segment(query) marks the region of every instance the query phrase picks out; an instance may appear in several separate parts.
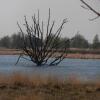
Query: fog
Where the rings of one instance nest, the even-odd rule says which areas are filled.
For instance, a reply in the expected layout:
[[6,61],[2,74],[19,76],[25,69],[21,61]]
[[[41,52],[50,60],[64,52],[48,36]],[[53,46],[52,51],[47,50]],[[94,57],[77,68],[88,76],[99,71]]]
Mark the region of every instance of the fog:
[[[89,19],[94,18],[96,15],[92,12],[88,10],[83,9],[81,6],[81,5],[85,5],[81,3],[80,0],[0,0],[0,38],[6,35],[10,35],[14,33],[18,32],[18,29],[19,30],[17,25],[17,21],[21,24],[25,23],[24,22],[24,15],[26,15],[29,21],[30,21],[32,15],[37,12],[38,8],[40,11],[40,15],[42,19],[46,21],[46,20],[48,16],[48,9],[51,8],[51,14],[53,20],[54,18],[58,26],[60,24],[62,19],[67,18],[68,18],[68,23],[66,24],[62,33],[62,36],[70,37],[74,36],[79,30],[80,34],[84,35],[86,39],[87,39],[91,42],[95,34],[98,34],[100,37],[100,18],[97,19],[93,21],[89,21]],[[100,1],[98,0],[84,0],[86,1],[91,5],[98,11],[100,11]]]

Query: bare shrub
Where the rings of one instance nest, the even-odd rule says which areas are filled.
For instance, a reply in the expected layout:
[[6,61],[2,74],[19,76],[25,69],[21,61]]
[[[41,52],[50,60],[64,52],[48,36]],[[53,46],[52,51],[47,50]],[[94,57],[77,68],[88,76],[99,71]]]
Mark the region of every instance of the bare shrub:
[[25,25],[26,32],[23,31],[19,24],[18,25],[19,28],[22,35],[23,44],[23,48],[22,49],[23,52],[19,57],[17,62],[17,64],[20,58],[21,57],[25,59],[28,59],[23,56],[24,55],[25,55],[29,57],[31,61],[37,65],[38,66],[39,66],[43,65],[47,63],[49,59],[53,58],[53,60],[48,64],[51,65],[56,65],[60,63],[65,57],[66,54],[69,47],[69,39],[66,39],[68,40],[62,42],[59,40],[61,36],[61,32],[65,23],[67,22],[66,19],[63,20],[60,26],[55,33],[54,31],[53,33],[54,24],[55,26],[55,22],[54,20],[50,26],[50,8],[49,11],[49,15],[47,24],[46,28],[46,32],[45,30],[43,21],[41,22],[40,23],[39,10],[38,12],[38,16],[37,18],[34,14],[34,16],[32,16],[33,25],[30,26],[26,18],[26,15],[25,18],[25,22],[24,27]]

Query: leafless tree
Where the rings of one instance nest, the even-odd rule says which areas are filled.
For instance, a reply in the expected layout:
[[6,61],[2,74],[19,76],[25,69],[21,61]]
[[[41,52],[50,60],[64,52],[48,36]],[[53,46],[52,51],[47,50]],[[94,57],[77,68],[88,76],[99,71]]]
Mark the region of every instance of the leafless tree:
[[[67,21],[66,19],[63,20],[60,26],[55,33],[54,31],[53,33],[54,24],[55,26],[55,22],[54,20],[50,26],[51,19],[50,14],[51,16],[50,12],[50,8],[49,11],[49,15],[47,24],[46,29],[47,30],[45,30],[43,21],[40,22],[39,11],[38,12],[38,16],[37,18],[34,13],[34,16],[32,16],[33,25],[30,26],[26,18],[26,15],[25,18],[25,24],[24,24],[26,31],[26,35],[25,33],[22,29],[18,23],[18,26],[22,35],[23,45],[24,43],[23,50],[22,48],[23,52],[19,57],[17,62],[18,64],[18,62],[21,57],[25,59],[27,59],[24,55],[28,56],[32,62],[36,64],[38,66],[44,65],[44,64],[48,63],[48,60],[52,58],[53,59],[49,61],[52,61],[47,65],[56,65],[60,63],[65,57],[66,54],[69,47],[69,40],[66,40],[65,43],[60,43],[55,41],[59,40],[57,39],[60,38],[62,29],[64,25]],[[30,46],[28,48],[27,44],[28,42]],[[60,46],[61,48],[63,44],[63,49],[60,48]],[[27,40],[26,38],[27,35]]]
[[[100,12],[96,11],[95,9],[83,0],[80,0],[85,6],[82,6],[83,8],[91,10],[93,13],[95,13],[97,16],[94,18],[89,20],[94,20],[100,17]],[[85,7],[86,6],[86,7]]]

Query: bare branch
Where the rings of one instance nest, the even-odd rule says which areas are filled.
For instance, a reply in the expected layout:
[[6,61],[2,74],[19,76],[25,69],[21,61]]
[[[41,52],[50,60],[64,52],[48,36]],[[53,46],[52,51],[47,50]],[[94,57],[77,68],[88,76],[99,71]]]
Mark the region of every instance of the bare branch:
[[[50,8],[49,11],[49,15],[47,24],[46,29],[45,31],[44,28],[43,20],[41,25],[40,23],[39,12],[38,10],[38,16],[36,19],[35,14],[32,17],[33,24],[30,26],[26,18],[26,15],[25,18],[25,22],[24,27],[25,25],[26,32],[23,32],[23,31],[18,23],[18,27],[19,27],[21,33],[22,33],[23,42],[24,42],[23,50],[25,54],[19,56],[19,57],[17,61],[18,64],[19,59],[22,58],[29,60],[27,58],[23,57],[23,55],[30,56],[28,57],[32,60],[29,61],[31,61],[37,65],[37,66],[41,66],[42,64],[46,64],[50,58],[51,59],[53,56],[54,60],[48,65],[54,65],[52,64],[56,65],[60,63],[65,57],[66,51],[67,49],[64,43],[64,46],[60,42],[59,40],[59,43],[56,43],[58,38],[60,38],[60,35],[63,27],[66,22],[67,22],[66,19],[63,20],[60,26],[57,30],[56,32],[52,33],[54,26],[55,22],[54,20],[50,26]],[[63,46],[63,50],[62,48],[60,52],[60,48],[62,47]],[[56,53],[59,53],[59,55],[56,55]],[[46,38],[44,34],[46,33]],[[27,33],[27,35],[24,34]]]
[[96,17],[88,20],[92,21],[99,18],[100,16],[98,16]]
[[[94,13],[98,16],[94,18],[89,20],[94,20],[100,17],[100,12],[97,11],[93,8],[87,3],[84,0],[80,0],[86,7],[82,6],[83,8],[91,10]],[[86,8],[87,7],[87,8]]]

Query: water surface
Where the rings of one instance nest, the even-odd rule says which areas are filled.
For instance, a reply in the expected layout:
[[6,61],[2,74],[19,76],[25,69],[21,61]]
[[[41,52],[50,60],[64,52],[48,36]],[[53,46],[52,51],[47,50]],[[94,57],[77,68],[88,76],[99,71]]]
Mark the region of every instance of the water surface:
[[29,61],[22,59],[21,58],[19,62],[16,66],[15,64],[18,58],[18,56],[16,55],[0,55],[0,73],[3,74],[11,74],[15,72],[21,73],[29,75],[33,75],[35,74],[43,76],[49,76],[47,75],[55,76],[61,78],[65,78],[70,76],[74,76],[77,77],[82,80],[94,80],[92,81],[99,79],[100,79],[100,60],[94,59],[66,59],[63,61],[57,66],[50,66],[46,65],[41,67],[37,67],[36,65]]

